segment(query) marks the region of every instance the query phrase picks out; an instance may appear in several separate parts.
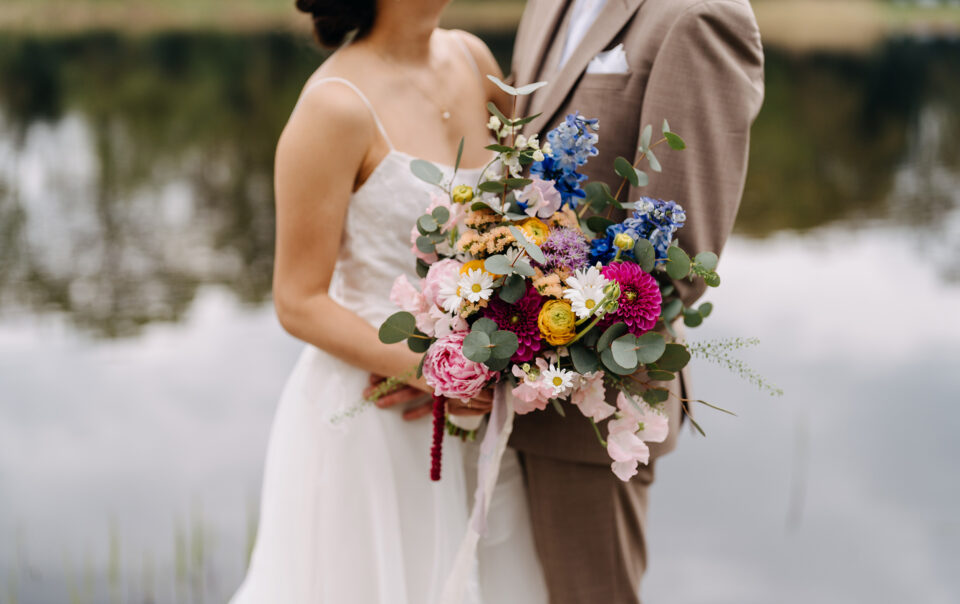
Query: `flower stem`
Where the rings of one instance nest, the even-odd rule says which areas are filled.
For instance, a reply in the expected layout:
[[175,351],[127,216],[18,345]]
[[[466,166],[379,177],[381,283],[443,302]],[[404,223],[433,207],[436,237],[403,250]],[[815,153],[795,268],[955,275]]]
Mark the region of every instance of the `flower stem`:
[[603,438],[596,422],[591,418],[587,418],[590,420],[591,424],[601,446],[606,447],[607,445],[606,441]]

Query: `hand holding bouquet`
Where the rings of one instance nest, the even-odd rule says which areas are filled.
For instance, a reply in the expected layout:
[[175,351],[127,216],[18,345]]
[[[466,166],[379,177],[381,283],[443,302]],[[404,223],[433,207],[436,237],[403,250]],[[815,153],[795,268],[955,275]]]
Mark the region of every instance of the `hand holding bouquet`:
[[[716,254],[704,251],[692,258],[678,246],[674,236],[687,219],[682,207],[674,202],[643,197],[627,204],[618,200],[626,184],[645,186],[650,178],[639,167],[642,162],[654,173],[662,169],[653,149],[662,144],[681,151],[686,143],[663,121],[660,140],[654,142],[652,125],[642,130],[637,163],[618,156],[612,166],[622,180],[615,194],[605,183],[591,182],[579,171],[597,152],[599,121],[571,114],[542,141],[519,133],[532,118],[505,117],[491,102],[489,127],[496,141],[487,148],[496,154],[475,185],[451,186],[437,166],[415,159],[410,167],[417,176],[438,188],[411,235],[420,281],[416,286],[401,276],[394,284],[390,298],[403,310],[389,317],[379,329],[382,342],[404,342],[423,355],[418,371],[434,391],[434,478],[439,478],[439,447],[445,425],[456,432],[474,427],[447,423],[444,398],[471,399],[488,386],[499,385],[519,415],[553,408],[562,415],[571,404],[592,423],[618,477],[628,481],[649,458],[648,443],[666,439],[668,422],[662,407],[672,392],[660,384],[674,379],[692,357],[688,345],[678,337],[671,324],[681,317],[688,326],[698,326],[712,310],[710,303],[687,309],[673,284],[682,279],[703,279],[709,287],[719,285]],[[530,94],[539,84],[516,89],[494,79],[510,95]],[[618,391],[614,405],[607,401],[610,388]]]

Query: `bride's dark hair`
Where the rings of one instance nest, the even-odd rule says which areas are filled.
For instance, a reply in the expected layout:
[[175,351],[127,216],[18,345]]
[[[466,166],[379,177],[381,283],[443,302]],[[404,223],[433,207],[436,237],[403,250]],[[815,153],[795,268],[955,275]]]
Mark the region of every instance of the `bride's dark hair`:
[[328,47],[336,47],[341,45],[351,32],[356,32],[356,38],[360,38],[366,35],[373,26],[376,16],[376,0],[295,0],[296,8],[301,11],[310,14],[313,19],[315,34],[320,43]]

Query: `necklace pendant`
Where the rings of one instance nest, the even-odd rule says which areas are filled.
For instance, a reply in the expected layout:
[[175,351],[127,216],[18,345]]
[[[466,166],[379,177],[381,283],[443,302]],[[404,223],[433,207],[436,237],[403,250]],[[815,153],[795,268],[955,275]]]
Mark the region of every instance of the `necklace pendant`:
[[445,120],[449,120],[451,116],[450,112],[445,110],[444,110],[441,115],[442,119]]

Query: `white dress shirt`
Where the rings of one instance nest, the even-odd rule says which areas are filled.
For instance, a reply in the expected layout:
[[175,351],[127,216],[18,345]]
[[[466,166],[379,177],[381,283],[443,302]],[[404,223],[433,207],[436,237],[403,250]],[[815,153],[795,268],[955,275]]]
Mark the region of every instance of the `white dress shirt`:
[[567,31],[566,37],[558,66],[560,70],[569,59],[585,36],[606,4],[606,0],[575,0]]

